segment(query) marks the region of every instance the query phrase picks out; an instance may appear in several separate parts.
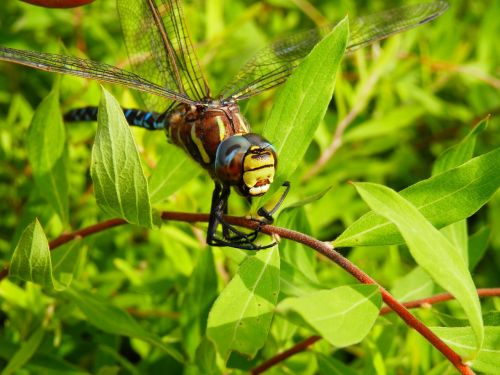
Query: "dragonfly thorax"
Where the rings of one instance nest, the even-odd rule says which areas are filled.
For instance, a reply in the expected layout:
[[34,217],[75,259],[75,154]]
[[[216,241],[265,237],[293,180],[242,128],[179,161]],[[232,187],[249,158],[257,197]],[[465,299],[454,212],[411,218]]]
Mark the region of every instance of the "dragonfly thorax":
[[199,106],[184,104],[179,105],[167,115],[167,134],[170,141],[185,150],[190,156],[210,173],[212,177],[224,184],[232,186],[242,195],[248,197],[260,196],[267,192],[273,180],[277,161],[276,153],[272,145],[262,137],[256,134],[250,133],[250,127],[241,114],[238,105],[234,103],[211,102]]
[[176,145],[182,148],[197,162],[206,169],[214,176],[214,170],[216,153],[219,146],[224,140],[235,135],[240,135],[250,133],[250,128],[246,121],[241,114],[238,105],[234,103],[222,104],[218,102],[210,102],[197,105],[181,104],[167,114],[166,123],[166,129],[169,140]]

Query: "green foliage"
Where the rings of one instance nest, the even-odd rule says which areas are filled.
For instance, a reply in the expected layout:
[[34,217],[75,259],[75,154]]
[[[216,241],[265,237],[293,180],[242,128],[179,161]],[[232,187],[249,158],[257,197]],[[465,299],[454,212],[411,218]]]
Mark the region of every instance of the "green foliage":
[[483,350],[477,354],[476,349],[471,343],[475,334],[470,327],[434,327],[432,330],[462,356],[465,358],[475,357],[472,362],[473,368],[484,373],[493,374],[498,371],[498,364],[500,360],[500,327],[496,326],[486,326],[483,346]]
[[[470,216],[479,210],[482,206],[488,202],[500,186],[500,177],[497,172],[500,167],[500,147],[490,152],[472,159],[463,165],[413,185],[401,191],[401,195],[419,209],[424,216],[429,219],[434,226],[441,228]],[[402,242],[395,226],[385,219],[373,212],[366,214],[352,225],[333,242],[337,247],[354,246],[365,246],[398,244]]]
[[322,42],[318,43],[286,83],[284,87],[276,98],[275,103],[263,131],[263,135],[266,139],[277,140],[275,147],[279,158],[280,166],[275,179],[274,190],[290,177],[300,163],[326,111],[334,90],[336,74],[345,50],[348,38],[348,24],[347,19],[343,19]]
[[481,309],[475,286],[465,261],[460,251],[421,214],[416,207],[389,188],[380,185],[369,183],[356,183],[355,187],[363,198],[373,210],[396,225],[416,262],[443,288],[450,291],[465,311],[468,317],[476,336],[476,349],[480,350],[484,336]]
[[48,202],[58,214],[63,223],[68,223],[68,183],[66,173],[67,168],[66,141],[65,130],[60,111],[58,90],[60,89],[58,83],[53,90],[41,103],[33,115],[33,119],[27,135],[27,145],[28,157],[33,170],[33,177],[38,186],[39,190],[45,192],[45,197]]
[[[277,247],[255,253],[205,247],[206,226],[167,221],[157,228],[155,211],[209,212],[213,184],[206,173],[172,145],[166,144],[164,133],[128,128],[119,107],[143,107],[139,95],[116,86],[105,86],[119,102],[96,84],[73,77],[60,77],[0,61],[0,252],[3,265],[10,265],[10,276],[0,282],[1,329],[0,366],[4,373],[60,373],[203,374],[244,373],[314,334],[323,337],[311,349],[287,359],[268,372],[313,374],[400,373],[442,374],[453,371],[445,358],[394,314],[379,317],[380,295],[374,286],[358,285],[351,276],[304,245],[282,239]],[[329,243],[403,302],[450,290],[457,300],[411,311],[481,373],[499,373],[499,298],[477,299],[473,288],[497,287],[500,264],[500,150],[498,76],[500,2],[456,0],[448,12],[435,21],[340,60],[347,30],[345,21],[298,69],[283,88],[254,97],[241,107],[253,130],[271,140],[280,154],[275,190],[287,178],[293,186],[276,223]],[[214,95],[252,54],[278,37],[346,16],[354,17],[405,3],[407,1],[338,2],[323,0],[299,2],[287,1],[225,1],[185,0],[186,19]],[[78,10],[49,10],[7,0],[0,11],[0,46],[59,53],[61,40],[69,54],[128,68],[114,1],[98,1]],[[121,217],[133,223],[81,238],[49,251],[48,241],[112,217]],[[62,124],[61,113],[73,108],[98,104],[101,99],[99,125],[88,123]],[[230,199],[230,214],[247,215],[247,204],[236,195]],[[332,158],[313,175],[311,171],[336,139]],[[378,185],[356,183],[376,212],[371,212],[350,181],[364,181]],[[340,137],[338,124],[347,124]],[[476,350],[483,334],[482,351]]]
[[97,203],[104,212],[113,217],[120,217],[133,224],[142,225],[149,228],[153,228],[152,214],[147,181],[141,167],[139,155],[130,130],[119,104],[106,90],[102,88],[102,97],[98,113],[98,127],[92,153],[91,173],[94,186]]
[[279,254],[277,246],[267,250],[263,250],[254,255],[249,257],[242,262],[236,274],[224,289],[215,302],[209,314],[207,326],[207,337],[215,343],[218,351],[224,360],[228,359],[232,350],[253,357],[266,341],[275,306],[278,298],[279,288]]
[[369,332],[378,316],[382,300],[377,286],[371,285],[358,285],[356,286],[345,286],[328,290],[322,290],[298,297],[287,298],[279,304],[278,309],[289,315],[292,321],[298,321],[298,324],[310,328],[336,347],[346,347],[361,342]]
[[14,251],[9,270],[9,276],[16,277],[26,281],[33,282],[50,288],[54,288],[54,283],[52,271],[52,265],[48,243],[42,228],[38,220],[36,220],[26,228],[22,234],[17,246]]
[[116,335],[124,335],[140,339],[150,343],[155,346],[164,351],[178,361],[183,362],[182,354],[171,346],[163,342],[161,338],[147,331],[128,314],[122,310],[110,304],[103,298],[91,295],[90,293],[73,288],[65,289],[63,295],[77,306],[85,316],[90,323],[105,332]]

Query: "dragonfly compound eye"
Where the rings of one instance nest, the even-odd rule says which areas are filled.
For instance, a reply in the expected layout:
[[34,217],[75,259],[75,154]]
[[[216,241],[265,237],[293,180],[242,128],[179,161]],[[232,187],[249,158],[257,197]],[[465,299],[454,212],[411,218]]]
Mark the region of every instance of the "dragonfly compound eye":
[[259,135],[251,133],[239,136],[233,136],[223,141],[219,146],[217,152],[215,166],[216,175],[222,182],[227,183],[235,187],[240,194],[247,197],[254,197],[262,195],[268,191],[273,180],[277,163],[276,153],[274,147],[267,141]]

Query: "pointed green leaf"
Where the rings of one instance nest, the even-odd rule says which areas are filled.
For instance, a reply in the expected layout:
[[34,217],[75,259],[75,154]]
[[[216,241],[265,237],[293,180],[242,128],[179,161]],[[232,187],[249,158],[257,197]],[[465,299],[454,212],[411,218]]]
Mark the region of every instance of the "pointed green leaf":
[[[413,185],[401,191],[400,195],[410,202],[436,227],[440,228],[468,217],[478,211],[491,197],[500,186],[500,147],[488,153],[472,159],[463,165]],[[341,234],[333,243],[335,247],[389,245],[402,243],[402,238],[395,225],[388,220],[373,212],[369,212],[356,221]]]
[[477,136],[481,134],[486,128],[488,124],[488,117],[477,124],[467,135],[461,142],[445,151],[439,156],[434,164],[432,174],[435,175],[439,174],[459,166],[471,159],[473,155],[475,147]]
[[35,353],[42,342],[44,335],[45,331],[43,327],[39,327],[29,338],[10,359],[7,365],[0,374],[3,375],[9,375],[23,368],[23,367],[30,359]]
[[328,290],[323,290],[299,297],[287,298],[278,304],[278,311],[289,314],[291,318],[301,321],[320,335],[333,345],[337,347],[343,347],[355,344],[361,341],[369,332],[378,316],[382,300],[377,285],[356,285],[354,286],[344,286]]
[[[483,347],[476,357],[470,361],[471,368],[486,374],[500,374],[500,327],[486,326]],[[475,334],[471,327],[454,327],[450,328],[438,327],[432,327],[432,331],[437,335],[463,358],[470,358],[474,356],[476,350],[475,341]]]
[[196,350],[201,341],[206,329],[206,323],[209,311],[218,294],[218,288],[217,278],[213,256],[211,249],[204,249],[191,275],[190,276],[182,304],[183,310],[180,320],[183,335],[183,345],[191,360],[194,358]]
[[68,195],[67,162],[66,137],[62,117],[59,106],[58,84],[57,83],[51,92],[41,103],[35,112],[28,132],[27,139],[28,156],[33,170],[33,176],[37,186],[47,201],[59,216],[64,224],[68,222],[68,208],[69,204]]
[[9,271],[9,276],[14,276],[26,281],[30,281],[47,287],[54,288],[54,282],[52,272],[52,267],[49,247],[47,239],[39,222],[36,220],[24,230],[13,254]]
[[142,168],[138,151],[131,132],[121,109],[119,105],[109,92],[102,88],[102,98],[99,106],[98,119],[98,127],[92,153],[91,175],[93,180],[97,203],[104,212],[110,216],[122,218],[133,224],[153,228],[153,221],[147,181]]
[[475,286],[467,266],[459,250],[422,215],[416,207],[389,188],[371,183],[354,183],[356,188],[364,200],[375,212],[393,222],[400,231],[414,259],[439,285],[450,292],[462,306],[474,330],[476,337],[476,348],[480,349],[484,334],[480,303]]
[[263,136],[271,141],[276,142],[275,146],[279,159],[277,173],[272,191],[276,191],[284,181],[288,179],[301,162],[318,126],[322,120],[333,95],[337,71],[345,50],[348,38],[348,23],[346,17],[320,42],[313,49],[297,68],[276,97],[274,105],[263,132]]
[[214,342],[217,350],[226,362],[232,350],[253,357],[264,344],[268,334],[271,321],[279,292],[279,254],[277,246],[267,250],[262,250],[247,258],[241,265],[238,272],[223,290],[215,302],[209,314],[208,320],[207,337]]
[[[433,176],[459,166],[472,158],[474,151],[477,136],[483,132],[487,125],[487,118],[478,124],[460,143],[448,149],[439,156],[434,165],[433,170]],[[465,220],[461,220],[450,225],[442,229],[442,233],[459,249],[467,264],[469,262],[468,258],[467,225]]]
[[65,297],[74,303],[82,312],[86,317],[89,323],[108,333],[118,335],[123,335],[139,339],[147,342],[162,350],[181,363],[184,362],[183,355],[170,345],[164,342],[158,337],[142,328],[129,314],[109,303],[109,300],[106,299],[82,290],[78,290],[74,288],[67,288],[63,293]]
[[165,153],[159,161],[149,181],[151,200],[152,204],[158,202],[170,196],[201,172],[201,168],[194,161],[187,157],[184,151],[174,145],[168,144],[165,147]]

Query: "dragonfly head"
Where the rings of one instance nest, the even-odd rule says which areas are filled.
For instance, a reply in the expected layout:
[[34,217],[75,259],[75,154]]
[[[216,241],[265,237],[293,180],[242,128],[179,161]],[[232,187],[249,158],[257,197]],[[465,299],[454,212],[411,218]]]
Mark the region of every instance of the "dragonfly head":
[[234,186],[238,193],[246,197],[255,197],[263,195],[268,191],[273,180],[277,164],[277,156],[274,147],[266,140],[257,134],[249,133],[242,135],[235,135],[228,138],[221,142],[217,149],[215,163],[215,173],[218,179],[222,182]]

